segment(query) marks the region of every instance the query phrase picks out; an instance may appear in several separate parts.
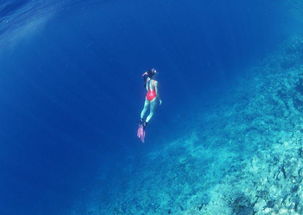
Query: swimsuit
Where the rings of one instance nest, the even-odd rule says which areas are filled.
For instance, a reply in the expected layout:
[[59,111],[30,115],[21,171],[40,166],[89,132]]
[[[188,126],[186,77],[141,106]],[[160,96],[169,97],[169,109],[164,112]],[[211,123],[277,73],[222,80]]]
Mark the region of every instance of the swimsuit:
[[151,79],[150,79],[147,84],[147,91],[146,98],[148,101],[152,101],[153,99],[157,97],[156,91],[153,89],[152,88],[151,83],[152,85]]
[[147,100],[151,101],[157,96],[155,90],[151,90],[147,92],[146,97]]

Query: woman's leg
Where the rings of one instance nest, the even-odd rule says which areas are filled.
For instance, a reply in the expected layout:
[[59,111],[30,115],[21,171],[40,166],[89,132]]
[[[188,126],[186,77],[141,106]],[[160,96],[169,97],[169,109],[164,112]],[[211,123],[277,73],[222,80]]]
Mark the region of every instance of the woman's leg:
[[145,113],[146,113],[150,102],[146,99],[145,98],[144,106],[142,110],[140,115],[140,119],[143,120]]
[[151,101],[150,104],[150,112],[146,119],[146,123],[148,123],[150,121],[154,114],[154,112],[156,108],[157,102],[157,98],[153,98],[155,99]]

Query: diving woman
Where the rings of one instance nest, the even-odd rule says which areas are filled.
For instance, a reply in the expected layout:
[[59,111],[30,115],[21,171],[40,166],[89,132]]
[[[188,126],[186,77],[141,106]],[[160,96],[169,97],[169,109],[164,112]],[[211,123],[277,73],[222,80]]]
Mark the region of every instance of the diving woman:
[[[157,105],[161,105],[162,104],[162,100],[160,99],[158,85],[159,85],[157,80],[155,80],[155,76],[159,73],[154,69],[150,69],[142,74],[142,75],[144,82],[144,86],[147,92],[145,98],[144,106],[141,112],[140,117],[140,121],[137,135],[142,142],[144,142],[145,134],[145,129],[147,125],[153,116]],[[145,120],[144,117],[149,108],[149,113]]]

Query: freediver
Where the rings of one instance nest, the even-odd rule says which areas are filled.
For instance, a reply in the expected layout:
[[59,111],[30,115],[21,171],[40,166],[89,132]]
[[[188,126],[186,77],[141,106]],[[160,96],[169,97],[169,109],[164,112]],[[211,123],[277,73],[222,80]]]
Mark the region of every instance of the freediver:
[[[159,85],[157,80],[155,80],[155,78],[158,73],[156,69],[152,68],[142,74],[142,75],[144,82],[144,88],[145,88],[147,92],[145,98],[144,106],[141,112],[139,126],[137,135],[142,142],[144,142],[145,133],[145,129],[147,125],[150,121],[154,114],[156,108],[158,104],[161,105],[162,103],[159,93],[158,85]],[[144,117],[149,108],[149,113],[145,120]]]

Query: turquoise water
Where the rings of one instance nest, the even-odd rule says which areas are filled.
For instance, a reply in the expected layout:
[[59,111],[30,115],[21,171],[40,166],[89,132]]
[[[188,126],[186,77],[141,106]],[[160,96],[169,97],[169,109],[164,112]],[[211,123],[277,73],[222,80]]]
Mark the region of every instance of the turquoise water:
[[[96,215],[149,215],[153,214],[202,215],[302,214],[302,121],[302,30],[301,3],[297,1],[211,1],[157,1],[153,0],[107,1],[96,0],[82,1],[42,1],[18,0],[12,1],[0,1],[0,119],[0,170],[0,214],[7,215],[23,214],[36,215],[47,214]],[[143,145],[136,137],[137,125],[145,94],[141,74],[152,66],[160,72],[158,78],[163,105],[158,108],[146,131],[146,141]]]

